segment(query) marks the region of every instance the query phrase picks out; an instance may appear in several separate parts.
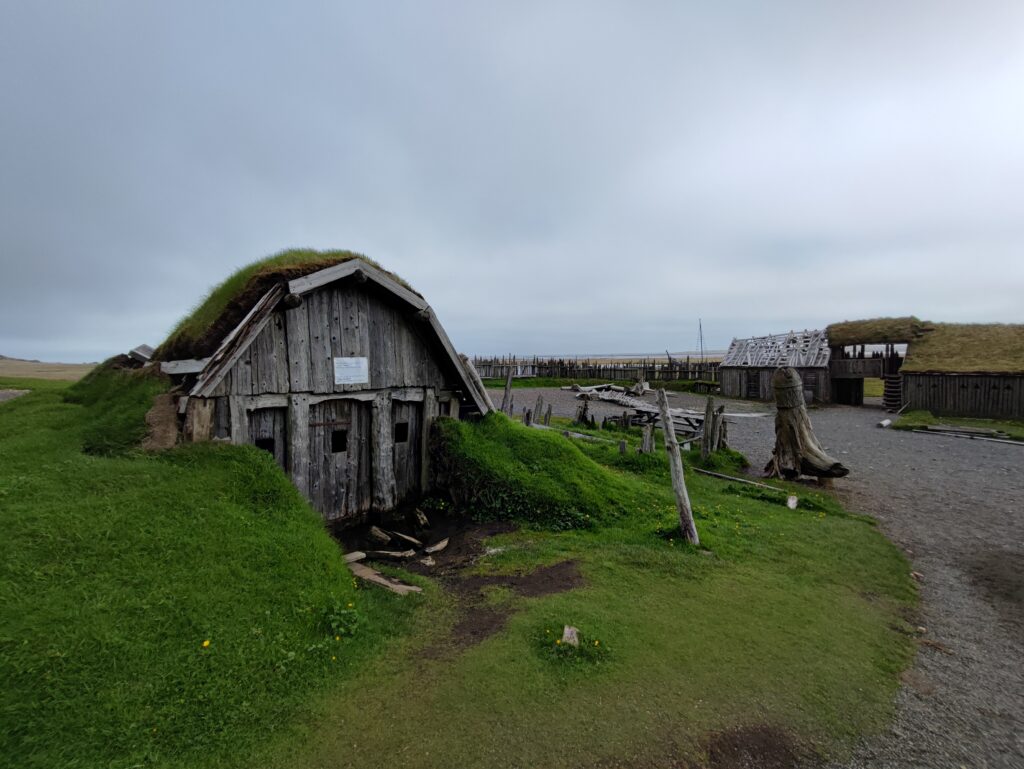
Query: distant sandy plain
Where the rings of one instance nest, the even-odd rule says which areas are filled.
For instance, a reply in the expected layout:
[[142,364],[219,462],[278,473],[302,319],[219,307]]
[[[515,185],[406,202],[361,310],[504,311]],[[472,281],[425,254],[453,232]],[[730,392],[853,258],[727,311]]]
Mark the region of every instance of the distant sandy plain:
[[49,363],[16,359],[0,356],[0,378],[9,377],[76,381],[84,376],[98,364],[92,363],[79,364]]

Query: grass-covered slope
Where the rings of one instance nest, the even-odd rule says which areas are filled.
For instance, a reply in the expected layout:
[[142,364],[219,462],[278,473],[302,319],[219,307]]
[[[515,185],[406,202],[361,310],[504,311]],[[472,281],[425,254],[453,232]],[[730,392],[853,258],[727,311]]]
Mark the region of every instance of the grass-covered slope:
[[145,417],[153,402],[154,396],[169,389],[170,381],[152,369],[130,369],[118,368],[119,359],[114,358],[103,363],[69,388],[64,397],[66,402],[78,404],[85,407],[81,412],[81,437],[83,450],[87,453],[101,455],[113,455],[126,453],[139,445],[146,436]]
[[[371,259],[354,252],[339,250],[290,249],[254,262],[238,270],[217,286],[186,316],[181,320],[155,352],[154,359],[159,360],[202,358],[211,355],[225,335],[236,326],[263,295],[275,284],[355,259],[361,260],[379,269],[384,269]],[[387,273],[405,286],[410,287],[396,275]]]
[[[247,763],[246,756],[305,709],[313,692],[352,673],[357,661],[379,646],[386,626],[399,626],[415,604],[381,592],[357,591],[334,542],[267,453],[248,447],[194,445],[156,456],[133,452],[111,457],[85,454],[81,447],[90,434],[125,435],[125,423],[111,425],[117,407],[137,420],[147,382],[108,371],[72,395],[87,405],[65,402],[63,384],[11,380],[0,386],[32,387],[34,392],[0,406],[0,677],[0,766],[47,767],[215,766]],[[354,637],[336,641],[327,628],[331,618],[347,625],[357,616],[362,622]],[[123,404],[115,394],[127,382]]]
[[[802,500],[798,510],[787,509],[784,495],[690,473],[687,480],[702,543],[698,549],[681,542],[665,453],[637,456],[638,430],[627,435],[631,452],[621,455],[616,443],[574,441],[517,425],[497,415],[477,424],[443,425],[453,450],[489,471],[491,482],[520,484],[526,496],[582,476],[602,486],[579,503],[617,512],[603,515],[597,525],[563,531],[525,529],[488,540],[489,552],[473,569],[488,575],[528,571],[568,560],[575,561],[584,581],[574,589],[547,595],[521,595],[504,588],[484,589],[484,610],[509,615],[504,629],[480,643],[465,632],[461,615],[437,614],[435,625],[455,649],[438,655],[435,638],[425,639],[423,649],[393,661],[386,678],[367,676],[344,683],[327,701],[304,742],[283,742],[274,766],[293,768],[333,766],[398,769],[444,765],[461,767],[706,766],[712,735],[752,730],[798,752],[836,754],[862,733],[884,728],[891,715],[900,674],[915,648],[905,616],[916,597],[906,560],[867,519],[846,513],[831,496],[790,485]],[[562,655],[555,651],[564,624],[573,625],[605,650],[600,656]],[[760,766],[795,765],[769,755]],[[575,497],[588,492],[572,486],[565,496]],[[513,452],[513,470],[504,468]]]
[[586,458],[577,446],[554,431],[527,430],[498,412],[492,412],[477,423],[469,423],[446,419],[438,420],[435,438],[435,451],[442,482],[448,489],[455,503],[481,520],[504,518],[557,530],[584,527],[623,513],[635,502],[640,490],[633,478],[614,473]]

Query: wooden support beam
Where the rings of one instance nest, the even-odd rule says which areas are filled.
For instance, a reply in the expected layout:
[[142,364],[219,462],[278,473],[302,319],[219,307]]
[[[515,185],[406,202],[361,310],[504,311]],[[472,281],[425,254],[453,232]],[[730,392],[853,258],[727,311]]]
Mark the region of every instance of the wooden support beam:
[[433,474],[430,459],[429,443],[433,425],[439,411],[436,391],[432,388],[426,388],[424,392],[423,407],[423,424],[421,432],[421,470],[420,489],[422,493],[426,493],[433,488]]
[[287,454],[287,469],[292,482],[302,495],[308,499],[310,495],[309,482],[310,445],[309,428],[309,415],[310,399],[307,394],[292,394],[288,400],[288,428],[287,432],[289,447]]
[[387,511],[394,508],[396,496],[396,480],[394,466],[394,450],[392,420],[392,400],[390,391],[381,391],[374,399],[372,405],[372,447],[373,505],[377,511]]

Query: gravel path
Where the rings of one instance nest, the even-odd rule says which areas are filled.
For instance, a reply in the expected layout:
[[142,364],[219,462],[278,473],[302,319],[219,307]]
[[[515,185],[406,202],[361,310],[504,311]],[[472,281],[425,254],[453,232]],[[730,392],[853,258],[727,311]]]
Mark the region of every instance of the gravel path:
[[[849,477],[835,481],[835,489],[850,509],[876,516],[886,534],[906,551],[921,579],[922,609],[920,622],[926,629],[914,667],[904,674],[895,721],[887,733],[862,741],[849,761],[831,767],[885,769],[936,768],[1021,769],[1024,765],[1024,447],[879,429],[876,423],[885,416],[879,408],[831,407],[811,410],[811,421],[822,444],[852,471]],[[774,440],[773,419],[735,419],[729,428],[730,442],[758,468],[767,463]],[[533,405],[540,391],[559,416],[572,416],[577,405],[573,393],[556,390],[515,389],[517,411]],[[672,395],[672,405],[703,409],[703,397]],[[622,408],[595,401],[591,408],[596,417],[621,413]],[[763,404],[732,401],[728,411],[771,410]],[[500,390],[491,395],[500,404]]]

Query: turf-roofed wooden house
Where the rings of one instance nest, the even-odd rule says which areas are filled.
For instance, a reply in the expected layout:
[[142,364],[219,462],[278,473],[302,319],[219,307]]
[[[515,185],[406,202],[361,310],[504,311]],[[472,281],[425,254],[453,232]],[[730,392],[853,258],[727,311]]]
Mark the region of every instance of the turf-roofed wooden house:
[[189,319],[155,352],[163,370],[178,381],[184,394],[177,401],[182,441],[228,440],[237,444],[251,444],[271,452],[299,489],[329,522],[356,523],[375,513],[385,514],[411,502],[433,484],[427,445],[431,423],[439,415],[457,418],[493,408],[470,362],[459,356],[426,300],[397,278],[361,256],[348,253],[287,252],[254,268],[229,297],[220,287],[196,313],[212,315],[200,329],[185,333]]

